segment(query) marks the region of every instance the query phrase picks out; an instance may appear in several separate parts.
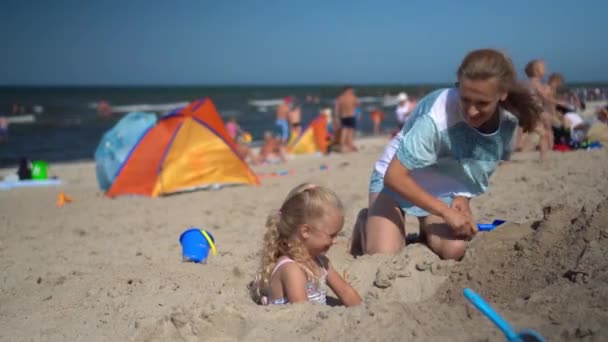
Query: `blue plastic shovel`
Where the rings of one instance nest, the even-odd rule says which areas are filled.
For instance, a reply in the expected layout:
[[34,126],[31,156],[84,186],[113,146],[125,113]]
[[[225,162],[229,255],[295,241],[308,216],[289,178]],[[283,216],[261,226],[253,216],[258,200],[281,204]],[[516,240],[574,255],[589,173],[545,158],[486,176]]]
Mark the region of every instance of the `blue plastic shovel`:
[[509,342],[545,342],[544,338],[536,331],[528,329],[523,330],[518,333],[510,326],[508,322],[503,319],[484,299],[472,290],[466,287],[463,291],[464,295],[475,307],[495,324],[503,333]]
[[505,223],[507,221],[503,220],[497,219],[492,222],[493,223],[486,224],[478,223],[477,226],[479,231],[489,231],[493,230],[497,227]]

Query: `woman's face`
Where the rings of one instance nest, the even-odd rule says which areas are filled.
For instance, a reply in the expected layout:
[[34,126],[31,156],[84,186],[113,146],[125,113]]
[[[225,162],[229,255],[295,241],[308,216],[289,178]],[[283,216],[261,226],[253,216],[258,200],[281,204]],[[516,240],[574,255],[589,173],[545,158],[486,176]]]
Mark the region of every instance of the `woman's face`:
[[461,108],[465,121],[471,126],[478,129],[491,120],[497,111],[498,102],[506,100],[507,93],[500,89],[497,79],[493,78],[485,80],[474,80],[463,77],[459,82],[459,91]]

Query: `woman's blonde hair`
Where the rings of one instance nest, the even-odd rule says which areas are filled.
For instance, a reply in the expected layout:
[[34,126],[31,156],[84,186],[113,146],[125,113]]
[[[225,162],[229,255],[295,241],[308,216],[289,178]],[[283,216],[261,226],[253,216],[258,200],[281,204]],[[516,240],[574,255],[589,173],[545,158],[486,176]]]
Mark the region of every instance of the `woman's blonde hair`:
[[259,303],[265,291],[269,286],[270,277],[278,259],[283,256],[287,256],[314,273],[310,276],[317,277],[318,268],[313,259],[296,235],[301,226],[318,222],[329,212],[338,212],[343,215],[343,206],[337,195],[331,190],[327,188],[308,183],[303,183],[290,191],[280,208],[269,215],[266,222],[266,232],[263,239],[263,247],[260,271],[251,287],[253,299]]
[[519,121],[519,125],[523,128],[525,132],[533,130],[541,115],[542,109],[537,102],[528,88],[517,80],[517,75],[511,59],[506,55],[499,51],[492,49],[475,50],[466,55],[459,68],[457,74],[459,79],[465,78],[473,80],[481,80],[496,79],[500,90],[507,92],[507,96],[506,100],[501,102],[501,106],[515,115]]

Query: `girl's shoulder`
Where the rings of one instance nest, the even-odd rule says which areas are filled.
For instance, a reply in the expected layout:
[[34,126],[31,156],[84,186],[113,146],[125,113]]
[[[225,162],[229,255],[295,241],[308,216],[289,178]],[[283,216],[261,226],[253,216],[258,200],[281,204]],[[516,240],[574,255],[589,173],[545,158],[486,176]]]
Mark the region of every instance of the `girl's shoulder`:
[[286,256],[283,256],[279,258],[275,264],[275,265],[271,274],[271,276],[273,275],[283,268],[284,265],[288,264],[292,264],[292,263],[297,265],[297,262],[294,260]]
[[[315,274],[301,263],[286,256],[281,256],[277,261],[273,269],[272,274],[282,272],[293,273],[291,272],[302,273],[308,275]],[[325,257],[317,257],[316,260],[321,268],[327,268],[329,264],[329,260]]]

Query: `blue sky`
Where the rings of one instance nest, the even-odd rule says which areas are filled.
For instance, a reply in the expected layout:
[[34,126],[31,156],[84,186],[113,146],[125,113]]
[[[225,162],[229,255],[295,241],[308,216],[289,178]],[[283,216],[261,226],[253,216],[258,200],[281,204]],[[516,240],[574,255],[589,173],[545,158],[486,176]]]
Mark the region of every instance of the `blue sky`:
[[1,0],[0,5],[0,85],[79,85],[214,84],[423,83],[452,82],[456,68],[467,50],[483,47],[499,48],[509,53],[520,71],[528,60],[540,57],[546,60],[550,71],[561,71],[569,81],[608,81],[608,50],[606,43],[608,1],[517,0],[503,1],[440,1],[422,0],[370,1],[294,0],[236,1],[74,0]]

